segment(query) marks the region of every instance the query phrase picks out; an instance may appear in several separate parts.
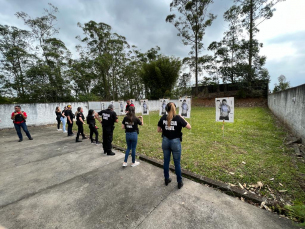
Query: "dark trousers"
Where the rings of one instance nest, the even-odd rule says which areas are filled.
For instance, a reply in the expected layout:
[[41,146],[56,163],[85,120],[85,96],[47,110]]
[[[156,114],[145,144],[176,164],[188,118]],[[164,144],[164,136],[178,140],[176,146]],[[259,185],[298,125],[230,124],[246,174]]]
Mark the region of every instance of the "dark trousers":
[[73,120],[71,124],[69,121],[67,121],[68,125],[68,136],[73,134],[72,130],[73,124]]
[[60,129],[60,125],[61,121],[60,119],[57,119],[57,129]]
[[85,136],[83,132],[83,123],[82,122],[78,122],[76,123],[78,127],[78,130],[76,138],[78,140],[80,135],[82,135],[83,139]]
[[96,128],[94,127],[89,127],[90,129],[90,138],[92,143],[93,141],[93,132],[95,135],[95,141],[98,142],[98,132]]
[[16,124],[14,123],[15,128],[17,132],[17,134],[20,140],[23,140],[23,137],[21,131],[21,127],[26,134],[29,139],[31,138],[31,136],[27,128],[27,126],[25,122],[22,123],[18,124]]
[[103,127],[103,148],[105,153],[111,153],[112,146],[111,142],[112,144],[113,138],[113,128],[111,127]]

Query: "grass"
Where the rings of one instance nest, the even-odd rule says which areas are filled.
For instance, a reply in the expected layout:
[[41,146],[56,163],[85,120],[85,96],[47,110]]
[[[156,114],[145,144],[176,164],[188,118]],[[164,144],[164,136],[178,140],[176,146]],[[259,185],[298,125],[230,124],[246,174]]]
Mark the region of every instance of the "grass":
[[[269,198],[275,198],[284,200],[284,203],[305,203],[305,193],[300,186],[300,182],[305,182],[300,174],[305,172],[305,164],[297,159],[293,158],[294,153],[291,149],[286,147],[283,142],[286,135],[285,130],[277,125],[276,121],[270,111],[266,108],[259,107],[253,108],[235,108],[235,119],[234,123],[225,123],[224,134],[223,137],[222,124],[215,122],[215,108],[192,107],[192,118],[188,120],[192,126],[192,130],[183,129],[183,136],[181,166],[191,172],[224,182],[236,185],[243,184],[250,185],[257,184],[259,181],[263,183],[263,188],[256,190],[259,195]],[[144,116],[144,126],[140,128],[140,133],[138,139],[137,152],[153,158],[162,160],[163,156],[161,146],[161,134],[157,132],[157,123],[159,119],[158,112],[151,112],[149,116]],[[122,116],[119,116],[119,122],[114,131],[114,139],[113,144],[126,148],[125,137],[124,130],[121,129]],[[88,125],[85,125],[85,132],[89,133]],[[99,130],[100,134],[99,138],[101,141],[101,127]]]

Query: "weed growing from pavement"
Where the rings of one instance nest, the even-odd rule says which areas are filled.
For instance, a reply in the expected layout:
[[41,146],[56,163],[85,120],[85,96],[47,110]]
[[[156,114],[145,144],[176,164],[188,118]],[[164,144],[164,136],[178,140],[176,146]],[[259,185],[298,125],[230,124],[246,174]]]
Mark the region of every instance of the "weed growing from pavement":
[[[192,126],[192,130],[183,129],[183,136],[181,166],[191,172],[224,182],[239,186],[239,183],[249,188],[249,185],[255,185],[260,181],[264,187],[248,189],[273,200],[282,201],[283,204],[296,202],[301,203],[305,203],[305,192],[300,186],[300,182],[305,182],[305,178],[300,175],[305,173],[305,163],[300,160],[294,158],[294,151],[284,145],[283,141],[287,133],[284,129],[276,125],[276,121],[270,111],[266,108],[259,107],[245,108],[235,107],[235,119],[234,123],[225,123],[224,136],[222,130],[222,123],[215,122],[215,108],[197,107],[192,107],[191,119],[187,119]],[[157,125],[159,118],[158,112],[151,112],[149,116],[144,116],[144,126],[140,127],[140,132],[138,139],[137,152],[153,158],[162,160],[163,156],[161,146],[161,134],[157,132]],[[114,139],[113,144],[126,148],[125,134],[121,127],[123,116],[119,116],[119,121],[114,131]],[[102,140],[101,126],[97,124],[99,128],[99,139]],[[84,126],[87,136],[89,131],[87,124]]]

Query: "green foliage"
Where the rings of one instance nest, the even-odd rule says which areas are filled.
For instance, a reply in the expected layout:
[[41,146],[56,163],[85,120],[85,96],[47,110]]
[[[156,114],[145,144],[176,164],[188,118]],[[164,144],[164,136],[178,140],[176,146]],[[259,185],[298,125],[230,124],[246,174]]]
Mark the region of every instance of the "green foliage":
[[289,88],[290,88],[290,82],[288,82],[286,81],[286,77],[283,75],[282,75],[278,77],[278,80],[279,84],[275,84],[275,86],[273,90],[273,93],[285,90]]
[[189,54],[191,56],[188,60],[189,65],[192,71],[195,72],[196,90],[196,96],[198,93],[198,73],[200,70],[198,67],[198,56],[200,52],[203,48],[203,37],[205,34],[206,28],[210,26],[216,17],[215,15],[207,13],[208,6],[214,1],[212,0],[173,0],[170,5],[170,10],[178,10],[179,14],[178,18],[175,14],[167,15],[166,22],[172,23],[176,27],[179,32],[176,36],[180,36],[184,45],[191,45],[191,50]]
[[301,223],[299,226],[305,226],[305,205],[303,204],[297,204],[293,206],[285,206],[285,210],[288,212],[288,216],[292,219],[294,219]]
[[168,57],[161,57],[154,61],[147,63],[143,63],[141,74],[141,77],[145,86],[145,90],[146,98],[151,99],[157,99],[165,97],[170,97],[172,89],[173,89],[176,82],[179,76],[181,66],[181,62],[178,58]]

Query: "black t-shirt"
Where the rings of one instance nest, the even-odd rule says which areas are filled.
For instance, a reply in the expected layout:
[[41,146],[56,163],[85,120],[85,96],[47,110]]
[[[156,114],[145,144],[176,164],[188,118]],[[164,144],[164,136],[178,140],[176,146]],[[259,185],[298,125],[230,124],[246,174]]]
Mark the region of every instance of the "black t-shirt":
[[96,123],[95,118],[94,116],[89,116],[88,114],[87,119],[87,124],[88,124],[90,128],[95,127]]
[[64,113],[66,117],[68,117],[68,115],[73,123],[73,114],[71,110],[65,110],[65,112]]
[[55,112],[56,114],[56,119],[58,119],[58,120],[62,117],[62,113],[60,112]]
[[81,117],[84,122],[85,118],[82,112],[78,112],[76,116],[76,121],[80,123],[81,123],[80,119]]
[[172,120],[171,122],[171,126],[168,126],[167,123],[167,115],[163,115],[159,121],[158,124],[158,126],[162,128],[162,135],[170,139],[180,138],[182,136],[181,129],[187,125],[187,123],[180,115],[176,115]]
[[125,116],[122,122],[123,125],[124,123],[125,127],[125,132],[137,132],[138,128],[138,125],[142,125],[142,123],[138,118],[134,118],[136,119],[131,123],[129,122],[127,117]]
[[101,116],[102,116],[102,126],[105,127],[113,127],[115,122],[118,118],[116,114],[116,112],[109,110],[111,109],[105,109],[107,110],[103,110],[97,113]]

